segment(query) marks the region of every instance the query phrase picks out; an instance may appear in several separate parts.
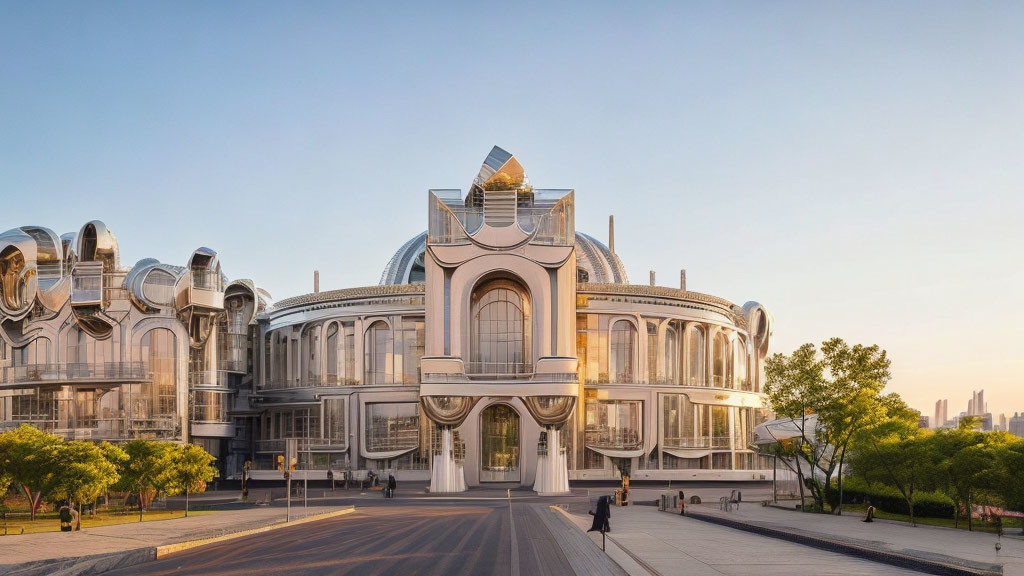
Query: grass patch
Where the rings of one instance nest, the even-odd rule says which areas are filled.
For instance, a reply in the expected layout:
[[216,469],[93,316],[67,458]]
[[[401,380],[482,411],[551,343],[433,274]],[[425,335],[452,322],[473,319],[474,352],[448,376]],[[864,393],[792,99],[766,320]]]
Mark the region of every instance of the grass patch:
[[[60,532],[59,516],[56,512],[38,513],[35,521],[30,521],[27,516],[18,515],[12,518],[9,516],[6,524],[8,535],[14,535],[21,534],[23,529],[25,534],[47,532]],[[81,518],[81,525],[83,530],[104,526],[139,522],[138,510],[99,510],[93,517],[85,513]],[[186,513],[182,510],[151,510],[143,513],[143,522],[149,522],[182,518]],[[189,511],[189,517],[216,513],[209,510],[198,511]],[[3,534],[3,524],[0,520],[0,534]]]

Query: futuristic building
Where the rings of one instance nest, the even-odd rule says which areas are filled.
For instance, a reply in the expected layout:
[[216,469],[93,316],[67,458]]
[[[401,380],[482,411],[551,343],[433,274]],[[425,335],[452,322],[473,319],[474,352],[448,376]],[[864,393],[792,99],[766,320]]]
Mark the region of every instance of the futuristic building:
[[571,479],[612,479],[628,469],[633,478],[721,480],[762,479],[771,467],[752,449],[753,428],[765,419],[762,370],[771,340],[772,316],[756,301],[740,306],[719,298],[678,288],[630,284],[611,237],[607,245],[574,229],[575,192],[535,189],[514,156],[495,146],[467,190],[430,190],[427,229],[403,244],[387,264],[377,286],[308,293],[274,303],[249,281],[226,282],[214,251],[197,249],[184,269],[145,259],[129,270],[119,268],[114,237],[98,221],[63,239],[42,228],[23,227],[1,236],[3,378],[0,384],[2,427],[27,422],[75,437],[118,439],[141,436],[200,442],[220,456],[225,475],[236,475],[245,460],[253,461],[253,478],[278,479],[277,456],[292,452],[309,478],[390,470],[400,479],[429,480],[433,491],[452,492],[487,483],[529,486],[541,494],[565,492]]
[[251,430],[237,425],[231,414],[245,414],[252,388],[250,342],[257,332],[256,315],[267,307],[268,296],[248,281],[226,282],[216,251],[199,247],[182,268],[145,258],[129,268],[121,267],[116,237],[101,221],[90,221],[77,232],[59,236],[44,227],[24,226],[0,234],[0,431],[27,424],[70,438],[118,441],[141,438],[198,443],[218,457],[223,474],[240,465],[249,450]]
[[262,316],[255,394],[262,414],[254,455],[259,468],[268,468],[293,437],[302,467],[318,470],[396,470],[399,477],[429,479],[433,490],[448,492],[491,482],[527,485],[544,494],[566,491],[568,479],[612,479],[628,468],[636,479],[760,479],[768,468],[751,447],[753,428],[765,418],[761,370],[770,345],[772,318],[762,306],[752,301],[740,307],[720,298],[673,288],[632,285],[612,247],[574,229],[575,192],[535,189],[514,156],[495,146],[468,190],[430,190],[427,230],[404,243],[387,264],[378,286],[315,293],[282,300]]

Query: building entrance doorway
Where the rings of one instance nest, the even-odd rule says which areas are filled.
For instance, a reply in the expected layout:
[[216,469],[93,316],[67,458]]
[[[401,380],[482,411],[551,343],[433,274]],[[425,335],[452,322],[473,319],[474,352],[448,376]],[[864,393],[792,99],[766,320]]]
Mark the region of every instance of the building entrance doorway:
[[504,404],[496,404],[486,408],[481,415],[481,459],[480,482],[521,482],[520,466],[520,417],[512,407]]

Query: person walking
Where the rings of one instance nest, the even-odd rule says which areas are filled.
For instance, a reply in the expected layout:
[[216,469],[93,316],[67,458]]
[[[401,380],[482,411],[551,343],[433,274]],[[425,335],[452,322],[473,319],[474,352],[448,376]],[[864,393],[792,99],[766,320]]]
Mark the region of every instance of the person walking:
[[388,498],[394,498],[394,492],[397,486],[397,482],[393,474],[389,474],[387,484]]

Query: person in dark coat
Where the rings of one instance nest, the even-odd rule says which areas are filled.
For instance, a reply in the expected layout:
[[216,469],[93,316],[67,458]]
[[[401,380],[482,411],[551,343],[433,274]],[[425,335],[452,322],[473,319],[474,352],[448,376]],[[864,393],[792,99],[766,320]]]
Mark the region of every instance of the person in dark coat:
[[594,516],[594,520],[592,526],[588,531],[593,531],[610,532],[610,526],[609,522],[610,514],[610,496],[601,496],[597,503],[596,512],[589,512]]
[[389,474],[389,477],[387,483],[388,498],[394,498],[394,492],[397,486],[397,482],[393,474]]

